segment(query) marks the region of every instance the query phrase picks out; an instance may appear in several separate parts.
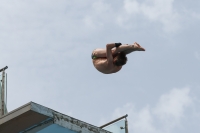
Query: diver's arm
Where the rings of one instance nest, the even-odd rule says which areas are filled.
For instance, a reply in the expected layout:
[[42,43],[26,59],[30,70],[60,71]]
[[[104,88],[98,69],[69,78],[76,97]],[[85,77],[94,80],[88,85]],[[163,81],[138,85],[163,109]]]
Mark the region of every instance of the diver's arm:
[[113,66],[113,61],[112,48],[117,47],[118,47],[122,44],[120,43],[109,43],[111,44],[107,44],[106,47],[106,56],[108,61],[108,65],[109,67]]

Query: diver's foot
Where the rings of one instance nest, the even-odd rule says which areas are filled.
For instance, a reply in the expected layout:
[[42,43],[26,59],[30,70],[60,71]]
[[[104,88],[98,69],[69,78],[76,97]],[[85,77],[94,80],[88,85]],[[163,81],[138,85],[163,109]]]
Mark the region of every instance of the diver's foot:
[[135,51],[144,51],[146,50],[142,47],[136,42],[133,44],[135,49],[137,50]]

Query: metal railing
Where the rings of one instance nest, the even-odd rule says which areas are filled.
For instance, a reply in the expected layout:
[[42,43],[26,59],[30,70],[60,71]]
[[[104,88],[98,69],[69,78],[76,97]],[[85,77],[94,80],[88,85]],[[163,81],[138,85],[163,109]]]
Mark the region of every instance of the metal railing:
[[[114,133],[115,130],[121,131],[120,130],[122,131],[120,132],[121,133],[125,131],[125,133],[128,133],[128,123],[127,119],[128,115],[127,114],[123,116],[112,121],[105,124],[99,127],[109,131]],[[125,121],[121,121],[124,119],[125,119]],[[121,130],[125,130],[123,131]]]

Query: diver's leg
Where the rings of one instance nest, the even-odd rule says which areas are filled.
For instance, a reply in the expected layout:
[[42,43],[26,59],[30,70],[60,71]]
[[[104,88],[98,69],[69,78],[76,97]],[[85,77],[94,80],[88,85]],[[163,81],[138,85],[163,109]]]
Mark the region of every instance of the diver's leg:
[[[119,52],[120,52],[130,49],[131,46],[129,45],[130,46],[126,45],[122,45],[117,48],[113,48],[112,51],[112,55],[114,55],[118,53]],[[106,49],[102,49],[98,48],[99,49],[95,49],[92,54],[94,55],[92,56],[101,57],[107,57],[106,54]]]
[[136,41],[134,44],[128,45],[121,45],[120,47],[116,48],[113,49],[113,51],[114,53],[123,52],[126,54],[130,54],[131,52],[138,51],[145,51],[145,49],[140,46]]
[[[134,42],[136,43],[130,45],[124,44],[116,48],[113,48],[112,51],[112,55],[114,55],[120,52],[125,52],[123,53],[128,54],[134,51],[145,51],[145,49],[141,47],[138,43]],[[93,51],[93,55],[97,57],[106,57],[106,49],[96,49]]]
[[113,48],[112,50],[113,54],[116,54],[120,52],[124,52],[126,54],[128,53],[125,51],[133,51],[134,50],[134,46],[132,45],[125,44],[120,46],[116,48]]
[[102,49],[98,48],[99,49],[95,49],[92,54],[94,55],[92,56],[99,57],[106,57],[106,49]]
[[[119,52],[125,52],[126,54],[130,51],[136,50],[135,49],[133,45],[131,45],[124,44],[116,48],[113,48],[112,51],[112,55],[114,55],[118,53]],[[97,48],[99,49],[95,49],[93,52],[93,55],[97,57],[106,57],[106,49],[105,49]]]

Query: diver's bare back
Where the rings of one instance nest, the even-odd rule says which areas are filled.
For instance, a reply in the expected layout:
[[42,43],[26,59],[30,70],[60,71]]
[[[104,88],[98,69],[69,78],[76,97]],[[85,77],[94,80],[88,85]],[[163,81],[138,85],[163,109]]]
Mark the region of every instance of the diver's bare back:
[[126,55],[134,51],[145,51],[145,49],[141,47],[138,43],[135,42],[135,43],[131,45],[126,45],[128,44],[123,45],[120,43],[111,43],[106,45],[106,49],[96,49],[92,52],[92,56],[94,67],[99,71],[105,74],[109,74],[119,72],[117,71],[121,70],[122,66],[126,64],[127,59]]
[[117,72],[123,67],[121,66],[114,66],[114,65],[110,67],[109,65],[108,67],[108,62],[107,58],[99,57],[101,58],[93,59],[93,63],[96,69],[101,72],[105,74],[108,74]]

